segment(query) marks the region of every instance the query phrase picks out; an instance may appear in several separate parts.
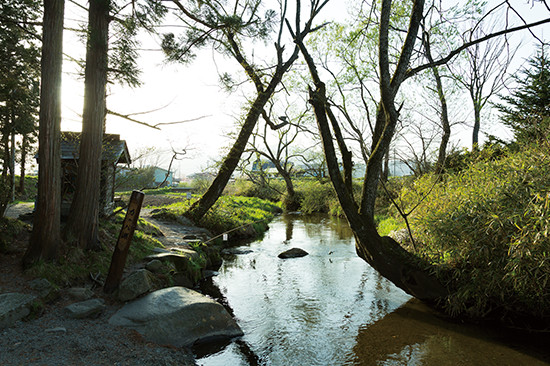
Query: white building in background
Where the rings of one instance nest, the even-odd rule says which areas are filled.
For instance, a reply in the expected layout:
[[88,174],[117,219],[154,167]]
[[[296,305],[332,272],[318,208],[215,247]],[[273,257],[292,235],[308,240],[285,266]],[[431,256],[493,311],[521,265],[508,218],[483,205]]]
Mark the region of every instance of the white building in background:
[[173,177],[173,172],[167,170],[159,167],[154,167],[154,184],[158,186],[162,183],[163,183],[162,187],[168,186],[172,186],[174,178]]
[[[413,173],[411,169],[403,162],[399,160],[389,160],[389,176],[399,176],[397,177],[412,175]],[[366,165],[362,163],[354,165],[353,174],[353,178],[363,178],[365,174]]]

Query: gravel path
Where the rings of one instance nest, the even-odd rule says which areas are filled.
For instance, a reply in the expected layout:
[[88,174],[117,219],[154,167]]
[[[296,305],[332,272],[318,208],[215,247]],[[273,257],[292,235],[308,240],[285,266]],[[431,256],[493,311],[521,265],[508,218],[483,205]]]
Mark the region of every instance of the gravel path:
[[18,218],[20,215],[30,213],[33,211],[34,207],[34,203],[30,202],[22,202],[24,203],[20,203],[13,205],[8,206],[4,215],[5,217],[14,218]]
[[109,325],[108,320],[119,307],[109,306],[101,316],[95,319],[68,319],[62,313],[61,303],[57,303],[45,309],[45,314],[34,320],[17,322],[13,327],[0,330],[0,365],[111,365],[126,365],[130,366],[139,365],[195,365],[194,359],[189,349],[179,349],[172,347],[163,347],[146,341],[135,331]]
[[[71,319],[63,314],[63,308],[67,305],[80,301],[69,296],[67,289],[61,289],[59,293],[59,297],[52,302],[45,305],[36,318],[16,322],[12,327],[0,329],[0,366],[20,365],[47,366],[84,365],[88,366],[103,365],[138,366],[149,365],[153,366],[174,365],[196,365],[190,349],[159,345],[145,341],[136,331],[110,325],[107,321],[123,304],[112,302],[100,289],[94,289],[94,298],[104,298],[107,307],[100,316],[94,319]],[[20,262],[29,238],[22,238],[20,242],[13,245],[9,253],[0,253],[0,293],[16,292],[23,293],[34,293],[29,286],[30,279],[22,271]],[[19,204],[10,207],[6,216],[15,217],[32,210],[32,204]]]

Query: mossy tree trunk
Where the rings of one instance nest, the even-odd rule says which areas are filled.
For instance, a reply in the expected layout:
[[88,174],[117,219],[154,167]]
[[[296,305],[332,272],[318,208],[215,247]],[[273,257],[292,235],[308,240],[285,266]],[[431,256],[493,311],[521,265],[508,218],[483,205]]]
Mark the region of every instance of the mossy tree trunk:
[[[314,84],[309,90],[309,100],[313,108],[322,142],[331,181],[334,187],[339,201],[355,237],[357,254],[388,280],[411,295],[428,302],[441,304],[456,285],[451,282],[443,284],[435,275],[433,266],[403,248],[391,238],[379,236],[374,219],[374,211],[383,160],[389,148],[400,113],[395,104],[396,95],[405,80],[421,71],[447,63],[464,49],[499,36],[549,22],[550,19],[498,31],[477,39],[466,42],[436,61],[411,68],[410,61],[423,17],[424,0],[415,0],[410,11],[408,29],[397,59],[390,63],[389,52],[395,45],[390,46],[390,30],[391,0],[381,0],[380,13],[377,23],[379,37],[378,56],[380,96],[370,151],[360,202],[357,204],[346,182],[346,166],[341,173],[333,140],[338,140],[337,134],[333,135],[331,128],[333,122],[324,84],[321,80],[314,61],[299,36],[294,37],[304,57]],[[338,148],[345,154],[340,140]]]

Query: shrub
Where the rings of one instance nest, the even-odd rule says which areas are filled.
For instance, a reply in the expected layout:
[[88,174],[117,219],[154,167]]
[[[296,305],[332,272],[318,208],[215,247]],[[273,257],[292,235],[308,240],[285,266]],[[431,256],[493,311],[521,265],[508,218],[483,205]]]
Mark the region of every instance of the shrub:
[[224,194],[229,195],[234,195],[248,197],[255,197],[275,202],[281,201],[282,197],[281,192],[285,192],[286,188],[284,182],[281,180],[271,180],[268,184],[264,185],[257,184],[247,179],[238,179],[229,186]]
[[334,191],[331,184],[322,184],[318,181],[310,180],[303,180],[298,183],[295,191],[301,196],[300,205],[300,211],[307,214],[318,212],[323,213],[329,212],[329,200],[336,198]]
[[396,231],[400,229],[404,228],[404,224],[403,220],[392,216],[386,217],[374,217],[377,222],[377,229],[380,236],[385,236],[389,235],[392,231]]
[[433,263],[447,269],[453,269],[453,280],[458,286],[446,305],[449,312],[456,314],[464,312],[473,316],[484,316],[493,310],[519,312],[537,317],[550,316],[550,296],[548,291],[550,280],[550,171],[550,151],[548,146],[543,147],[538,146],[527,151],[510,155],[500,160],[474,164],[459,174],[447,176],[429,192],[433,185],[434,176],[427,176],[415,182],[414,186],[403,191],[402,198],[410,207],[422,201],[412,217],[413,229],[421,245],[420,252]]
[[197,194],[201,194],[201,195],[207,191],[211,184],[213,179],[206,176],[202,176],[198,175],[191,181],[191,186]]

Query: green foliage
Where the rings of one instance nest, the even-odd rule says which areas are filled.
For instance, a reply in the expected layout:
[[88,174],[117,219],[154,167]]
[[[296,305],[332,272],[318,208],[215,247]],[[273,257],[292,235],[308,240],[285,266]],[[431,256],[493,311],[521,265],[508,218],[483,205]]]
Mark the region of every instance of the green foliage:
[[273,218],[275,214],[281,211],[279,206],[271,202],[254,197],[242,197],[222,196],[201,220],[198,224],[207,228],[215,233],[222,233],[242,226],[242,228],[231,233],[232,236],[243,237],[252,237],[262,233],[267,229],[267,223]]
[[281,194],[278,192],[283,192],[285,189],[285,183],[281,180],[271,180],[268,186],[264,185],[257,184],[249,180],[243,179],[238,179],[228,187],[228,193],[240,196],[251,197],[255,197],[267,200],[274,202],[281,200]]
[[378,216],[374,218],[377,223],[377,229],[380,236],[385,236],[389,235],[392,231],[396,231],[401,229],[405,226],[402,219],[391,216]]
[[507,104],[500,104],[496,107],[503,113],[502,118],[502,122],[513,130],[516,140],[521,144],[527,144],[535,142],[543,142],[547,141],[550,134],[550,58],[548,54],[548,47],[541,46],[536,55],[527,61],[531,67],[528,69],[524,69],[520,75],[513,77],[518,85],[509,96],[504,96],[500,98]]
[[[208,229],[215,234],[220,234],[230,230],[237,229],[229,234],[233,237],[241,238],[257,236],[267,229],[267,222],[271,220],[275,215],[282,211],[278,205],[268,201],[253,197],[227,196],[221,196],[211,209],[207,213],[197,224]],[[197,200],[197,197],[190,201],[185,201],[179,202],[166,206],[158,213],[155,216],[170,220],[176,221],[183,216],[193,202]]]
[[10,246],[22,232],[29,229],[29,225],[22,222],[18,220],[4,217],[0,217],[0,253],[9,253],[11,249]]
[[405,188],[413,184],[415,177],[413,176],[408,176],[400,177],[394,176],[396,177],[389,177],[387,181],[378,190],[377,195],[377,199],[375,203],[375,212],[379,215],[387,216],[388,215],[398,215],[393,205],[392,200],[399,203],[398,198],[401,191]]
[[[17,192],[15,199],[19,201],[34,201],[37,195],[37,188],[38,176],[25,176],[24,181],[25,179],[24,186],[25,187],[24,192]],[[16,183],[15,181],[16,186],[19,186],[20,177],[16,175]]]
[[[4,55],[0,59],[0,171],[0,216],[12,198],[12,177],[16,174],[11,168],[12,164],[11,158],[16,152],[14,146],[10,146],[10,140],[17,135],[25,136],[28,143],[36,133],[36,123],[38,115],[40,71],[40,44],[33,35],[39,33],[36,25],[41,21],[40,6],[41,2],[33,0],[16,0],[3,3],[0,7],[0,54]],[[27,142],[24,148],[28,151],[29,147]]]
[[481,148],[474,150],[469,150],[465,149],[453,151],[447,156],[444,167],[444,171],[448,173],[457,173],[469,168],[472,164],[495,161],[504,157],[511,151],[511,147],[504,146],[503,144],[494,142],[496,143],[486,143]]
[[317,181],[311,180],[300,180],[296,185],[296,190],[301,198],[300,207],[300,211],[307,214],[318,212],[323,213],[328,213],[330,208],[330,202],[336,198],[336,196],[332,185],[327,183],[323,184]]
[[48,262],[40,261],[25,271],[30,277],[45,278],[53,284],[62,287],[70,286],[83,283],[87,281],[91,273],[94,274],[101,273],[104,277],[108,270],[110,264],[111,256],[106,250],[85,252],[77,248],[73,248],[56,262]]
[[197,194],[202,194],[207,191],[210,186],[211,182],[212,184],[212,180],[210,177],[199,175],[198,175],[191,181],[191,186]]
[[263,17],[260,11],[262,5],[260,0],[245,0],[232,6],[223,2],[200,1],[187,3],[186,10],[196,19],[201,21],[187,23],[184,33],[178,36],[173,33],[168,33],[163,35],[161,46],[168,60],[174,62],[187,63],[195,59],[196,55],[194,50],[211,45],[223,52],[231,54],[230,38],[240,43],[237,37],[266,40],[273,29],[276,20],[276,13],[269,9],[264,12]]
[[472,316],[484,316],[494,310],[516,312],[539,317],[550,316],[550,234],[550,149],[548,145],[533,147],[523,152],[516,153],[494,161],[472,163],[469,168],[455,175],[447,175],[431,191],[435,177],[426,176],[416,181],[411,188],[403,190],[401,198],[411,207],[422,201],[411,219],[420,254],[442,269],[452,269],[452,282],[458,285],[451,294],[446,305],[448,311],[453,314],[465,313]]
[[[119,213],[111,220],[100,222],[100,237],[103,245],[101,251],[87,251],[77,248],[71,248],[56,262],[40,262],[28,269],[26,272],[30,277],[44,278],[48,279],[51,283],[61,287],[72,286],[83,283],[89,280],[90,274],[97,275],[99,272],[102,278],[106,277],[111,261],[114,246],[121,228],[121,224],[124,218],[124,213]],[[146,232],[150,232],[154,233],[158,228],[151,224],[140,218],[130,247],[126,265],[130,266],[142,261],[144,257],[153,253],[153,249],[157,247],[164,247],[161,243]]]
[[119,170],[118,169],[116,173],[115,188],[116,191],[123,191],[140,190],[146,188],[150,188],[154,187],[155,176],[154,175],[155,167],[144,167],[142,168],[136,168]]

